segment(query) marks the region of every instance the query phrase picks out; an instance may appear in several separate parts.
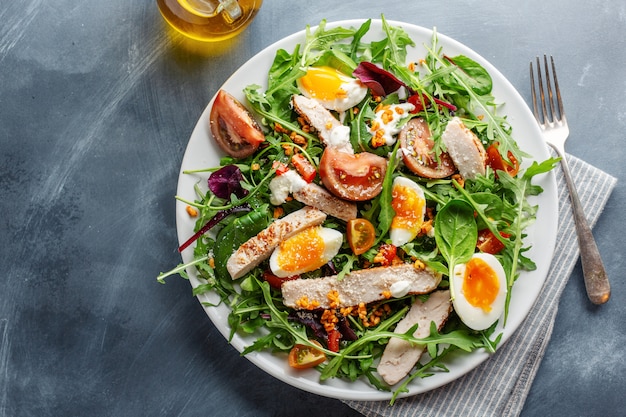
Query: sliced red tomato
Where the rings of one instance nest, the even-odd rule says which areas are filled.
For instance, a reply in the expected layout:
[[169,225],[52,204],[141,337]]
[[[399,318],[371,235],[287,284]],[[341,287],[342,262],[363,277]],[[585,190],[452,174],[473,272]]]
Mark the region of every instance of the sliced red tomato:
[[327,344],[328,350],[332,351],[333,352],[339,352],[340,346],[340,341],[342,336],[340,331],[336,329],[334,329],[326,333],[328,333],[328,340]]
[[279,161],[274,161],[272,165],[272,168],[276,170],[276,174],[279,175],[281,175],[285,173],[289,170],[288,166],[286,164]]
[[339,197],[352,201],[364,201],[372,199],[382,191],[382,185],[387,167],[387,160],[377,155],[366,152],[351,154],[339,151],[332,147],[327,147],[324,151],[320,162],[319,173],[323,183],[330,192]]
[[281,289],[283,282],[298,279],[301,277],[298,275],[287,277],[278,277],[268,270],[263,272],[263,279],[268,282],[270,286],[276,289]]
[[254,118],[244,105],[224,90],[220,90],[217,95],[212,106],[210,114],[210,126],[213,137],[221,149],[229,155],[238,158],[243,158],[252,154],[265,139],[263,132]]
[[507,154],[509,161],[504,160],[498,148],[498,142],[491,144],[487,149],[487,153],[488,163],[496,172],[496,176],[498,170],[504,171],[508,173],[509,175],[514,176],[519,172],[520,164],[510,150]]
[[374,262],[381,264],[383,266],[387,266],[392,265],[397,258],[397,247],[391,244],[384,243],[380,245],[379,251],[375,258],[374,257]]
[[399,134],[400,146],[401,144],[403,161],[410,170],[421,177],[430,178],[444,178],[453,174],[457,169],[447,152],[440,153],[438,161],[433,151],[434,143],[427,122],[422,118],[413,118],[404,126]]
[[[481,252],[487,253],[495,255],[503,250],[505,246],[489,229],[483,229],[478,232],[477,247]],[[507,238],[511,235],[501,232],[499,232],[502,237]]]
[[409,96],[407,100],[409,103],[413,104],[415,108],[414,109],[411,113],[415,114],[420,112],[430,105],[430,101],[429,98],[421,94],[414,94],[410,96]]
[[[407,101],[415,106],[414,110],[410,112],[414,114],[421,112],[425,108],[430,106],[430,99],[426,96],[420,93],[416,93],[408,97]],[[445,101],[433,97],[434,103],[441,107],[445,107],[452,111],[456,111],[457,107],[454,105]]]
[[[290,366],[296,369],[307,369],[318,365],[326,360],[326,355],[322,350],[303,344],[296,344],[289,353],[288,362]],[[320,348],[322,347],[320,343],[314,340],[309,340],[314,344],[318,345]]]
[[371,222],[363,218],[355,218],[357,219],[352,219],[347,222],[347,239],[351,249],[356,256],[364,253],[371,248],[375,241],[375,229]]
[[311,183],[315,178],[317,174],[315,167],[303,154],[297,154],[292,157],[291,162],[294,166],[300,175],[306,182]]

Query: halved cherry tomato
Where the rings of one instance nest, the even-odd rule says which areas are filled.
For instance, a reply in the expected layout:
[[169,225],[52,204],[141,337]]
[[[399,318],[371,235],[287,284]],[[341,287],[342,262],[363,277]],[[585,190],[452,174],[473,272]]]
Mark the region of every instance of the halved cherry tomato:
[[270,286],[276,289],[281,289],[283,282],[298,279],[301,277],[298,275],[287,277],[279,277],[274,275],[271,271],[267,270],[263,272],[263,279],[268,282]]
[[[478,232],[477,247],[480,251],[494,255],[502,251],[505,247],[503,243],[488,229],[483,229]],[[511,236],[508,234],[503,232],[499,232],[501,236],[505,238],[509,238]]]
[[356,256],[364,253],[371,248],[375,241],[375,229],[371,222],[363,218],[355,218],[357,219],[352,219],[347,222],[347,239],[351,249]]
[[310,183],[316,178],[317,172],[314,166],[304,155],[300,154],[296,154],[291,158],[291,162],[294,166],[300,175],[306,182]]
[[252,154],[265,139],[263,132],[254,118],[248,110],[236,99],[231,95],[223,90],[220,90],[217,95],[212,106],[210,114],[210,127],[213,136],[220,148],[229,155],[238,158],[243,158]]
[[508,173],[509,175],[514,176],[519,172],[520,164],[510,150],[507,154],[509,161],[505,161],[498,149],[498,142],[491,144],[487,149],[487,153],[488,163],[496,172],[496,176],[498,170],[504,171]]
[[332,147],[327,147],[324,151],[320,162],[319,173],[323,183],[330,192],[339,197],[352,201],[364,201],[372,199],[382,191],[382,185],[387,167],[387,160],[377,155],[366,152],[351,154],[339,151]]
[[[296,369],[307,369],[318,365],[326,360],[326,356],[324,352],[319,349],[303,344],[296,344],[289,353],[288,362],[290,366]],[[314,340],[309,341],[317,345],[321,348],[322,347],[320,343]]]
[[340,331],[336,329],[334,329],[326,333],[328,333],[328,340],[327,345],[329,350],[333,352],[339,352],[340,346],[340,342],[342,335]]
[[439,163],[432,150],[434,143],[427,122],[422,118],[413,118],[403,127],[399,134],[399,138],[402,151],[403,161],[408,168],[419,176],[427,178],[444,178],[453,174],[457,170],[448,153],[444,152],[439,155]]

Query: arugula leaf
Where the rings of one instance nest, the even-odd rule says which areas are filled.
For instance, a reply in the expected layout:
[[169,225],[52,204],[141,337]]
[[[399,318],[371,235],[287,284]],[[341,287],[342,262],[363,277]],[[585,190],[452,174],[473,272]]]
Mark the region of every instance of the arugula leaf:
[[350,38],[356,33],[356,29],[350,28],[337,27],[326,30],[326,20],[322,20],[314,32],[312,34],[310,26],[307,26],[305,33],[305,39],[300,65],[302,68],[306,68],[318,60],[326,51],[331,50],[334,45],[342,40]]
[[350,56],[353,61],[357,62],[361,59],[358,55],[360,43],[362,38],[366,35],[370,28],[371,24],[371,19],[369,19],[364,22],[354,34],[350,52]]
[[[295,85],[295,81],[299,78],[304,75],[304,70],[297,66],[299,54],[299,44],[291,55],[282,49],[277,51],[276,55],[268,73],[268,88],[265,95],[271,97],[280,103],[284,103],[285,100],[280,97],[289,97],[293,94],[298,94],[298,90]],[[269,105],[269,99],[265,102]],[[286,110],[284,107],[282,110]]]
[[174,275],[180,275],[184,277],[182,278],[189,279],[185,271],[187,267],[191,266],[195,266],[203,263],[208,260],[208,255],[200,258],[195,259],[191,262],[186,264],[180,264],[172,270],[166,272],[162,272],[158,275],[157,280],[160,284],[165,284],[165,278]]
[[[458,78],[462,79],[465,85],[469,86],[476,94],[483,95],[491,94],[492,88],[492,78],[485,68],[473,60],[463,55],[459,55],[451,58],[446,56],[444,58],[448,60],[451,64],[459,68],[462,71],[456,71],[455,74]],[[461,87],[463,92],[465,92],[465,88]]]
[[262,350],[272,345],[280,344],[281,350],[289,350],[295,343],[304,344],[321,350],[328,355],[335,355],[336,353],[322,347],[316,345],[309,341],[305,327],[300,325],[293,325],[288,318],[288,313],[278,308],[273,298],[271,289],[268,283],[264,281],[262,282],[255,278],[254,280],[261,292],[262,299],[266,305],[267,311],[269,318],[264,320],[264,327],[269,330],[269,334],[257,340],[251,345],[247,346],[241,353],[242,356],[254,351]]
[[365,120],[372,120],[376,115],[369,105],[371,100],[372,99],[366,98],[358,113],[350,122],[350,141],[353,149],[363,151],[373,151],[369,145],[370,140],[372,136],[368,130],[368,126]]
[[[431,45],[426,47],[428,54],[425,60],[427,69],[430,73],[431,88],[434,96],[442,96],[446,95],[459,107],[470,113],[473,119],[482,119],[486,127],[485,134],[489,142],[499,141],[499,150],[504,156],[510,151],[518,157],[526,157],[531,156],[520,149],[510,133],[510,128],[505,118],[496,114],[497,105],[494,98],[490,93],[490,77],[480,65],[469,58],[457,56],[453,59],[461,61],[461,66],[457,66],[449,59],[442,55],[438,42],[437,33],[433,31]],[[440,77],[434,77],[437,73],[444,75]]]
[[336,69],[345,74],[351,74],[357,66],[356,62],[348,55],[339,49],[335,48],[322,53],[320,56],[313,64],[315,66],[328,66]]
[[540,163],[534,161],[531,166],[526,169],[523,174],[524,179],[529,180],[538,175],[550,172],[552,170],[556,167],[561,160],[559,156],[558,158],[550,158]]
[[415,46],[414,42],[403,28],[389,25],[384,16],[381,16],[383,28],[387,36],[387,46],[384,50],[383,58],[381,61],[385,69],[390,69],[390,64],[401,65],[406,62],[407,50],[407,46]]
[[275,101],[271,106],[268,100],[259,90],[261,87],[257,85],[249,85],[244,90],[248,101],[254,111],[265,119],[263,124],[268,125],[272,122],[275,123],[288,130],[296,132],[310,142],[318,141],[317,138],[309,133],[304,131],[298,123],[291,120],[291,111],[284,115],[285,109],[290,109],[290,104],[276,105]]
[[377,242],[380,242],[381,238],[386,235],[392,223],[395,212],[392,206],[392,193],[393,175],[398,163],[396,155],[399,147],[399,140],[395,145],[390,155],[387,169],[383,183],[382,191],[379,195],[378,198],[380,209],[378,216],[378,235]]
[[[511,270],[507,272],[507,284],[509,288],[505,305],[505,312],[504,323],[507,320],[511,293],[511,289],[517,277],[517,270],[522,251],[523,237],[523,230],[534,220],[535,216],[536,208],[530,206],[526,198],[538,191],[531,183],[532,179],[537,175],[546,173],[555,167],[559,160],[558,158],[550,158],[540,163],[534,162],[523,174],[520,178],[514,178],[508,175],[500,175],[500,180],[507,185],[513,191],[517,206],[517,213],[513,227],[513,231],[515,235],[514,246],[512,253]],[[500,174],[506,174],[501,172]]]

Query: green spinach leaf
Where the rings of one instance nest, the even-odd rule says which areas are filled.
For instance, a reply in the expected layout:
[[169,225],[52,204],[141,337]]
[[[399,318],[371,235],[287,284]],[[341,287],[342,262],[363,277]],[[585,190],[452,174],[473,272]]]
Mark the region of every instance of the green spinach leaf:
[[435,238],[439,249],[448,264],[451,294],[454,294],[452,277],[455,265],[469,261],[474,252],[477,239],[477,225],[474,216],[474,211],[471,205],[463,200],[454,199],[449,201],[437,214],[435,221]]
[[267,205],[263,205],[257,209],[235,219],[231,222],[218,233],[216,240],[219,244],[215,245],[214,252],[215,268],[218,279],[231,279],[225,265],[234,251],[251,237],[256,235],[268,225],[269,221],[269,209]]

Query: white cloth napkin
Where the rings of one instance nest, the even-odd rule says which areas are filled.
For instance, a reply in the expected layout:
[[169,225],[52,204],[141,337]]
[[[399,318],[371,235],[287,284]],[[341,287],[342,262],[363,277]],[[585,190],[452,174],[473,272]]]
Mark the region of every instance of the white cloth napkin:
[[[575,228],[567,189],[560,166],[556,172],[559,195],[559,218],[558,233],[554,257],[544,286],[529,315],[508,341],[490,358],[478,367],[461,378],[447,385],[429,392],[399,400],[391,407],[388,401],[374,402],[346,401],[349,406],[367,416],[403,417],[448,416],[460,415],[469,416],[519,416],[551,336],[561,294],[574,267],[579,255]],[[578,193],[588,220],[593,226],[600,215],[616,183],[616,178],[568,154],[567,158]]]

